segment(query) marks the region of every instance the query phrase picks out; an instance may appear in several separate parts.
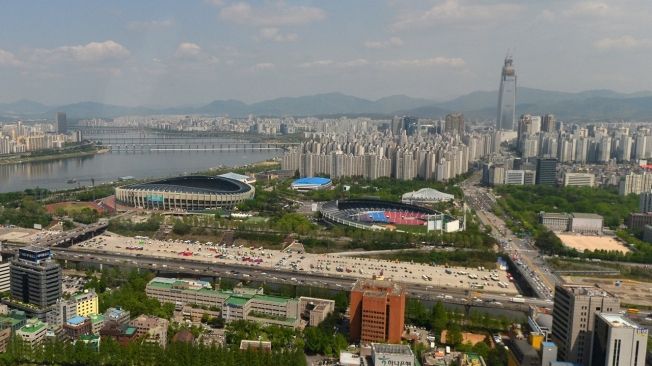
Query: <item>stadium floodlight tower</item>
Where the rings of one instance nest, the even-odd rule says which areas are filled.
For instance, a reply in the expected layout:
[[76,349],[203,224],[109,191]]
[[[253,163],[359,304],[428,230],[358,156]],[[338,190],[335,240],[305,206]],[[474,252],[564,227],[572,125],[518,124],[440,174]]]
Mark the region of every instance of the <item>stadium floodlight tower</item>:
[[511,56],[507,55],[502,69],[498,100],[498,110],[496,130],[510,131],[514,130],[516,110],[515,112],[516,100],[516,88],[517,78],[515,69],[513,65],[513,60]]

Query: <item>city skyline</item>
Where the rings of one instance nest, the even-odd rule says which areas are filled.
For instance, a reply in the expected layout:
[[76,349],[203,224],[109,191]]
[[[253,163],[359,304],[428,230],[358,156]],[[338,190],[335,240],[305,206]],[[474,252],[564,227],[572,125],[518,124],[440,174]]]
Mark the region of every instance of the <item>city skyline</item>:
[[[650,5],[641,1],[609,1],[537,2],[454,0],[424,2],[402,2],[364,3],[351,7],[336,3],[290,2],[247,2],[226,0],[185,3],[162,2],[153,7],[146,4],[82,2],[70,1],[66,5],[11,3],[1,19],[14,32],[0,36],[0,74],[10,87],[0,92],[0,101],[7,102],[26,98],[52,105],[88,100],[127,105],[180,105],[235,98],[250,102],[285,96],[308,95],[335,91],[372,99],[399,94],[438,100],[444,100],[476,90],[496,90],[496,67],[509,51],[518,61],[520,84],[550,90],[573,91],[608,88],[628,92],[646,89],[649,83],[644,60],[652,42],[645,36]],[[342,29],[350,36],[340,37]],[[629,67],[619,67],[625,61]]]

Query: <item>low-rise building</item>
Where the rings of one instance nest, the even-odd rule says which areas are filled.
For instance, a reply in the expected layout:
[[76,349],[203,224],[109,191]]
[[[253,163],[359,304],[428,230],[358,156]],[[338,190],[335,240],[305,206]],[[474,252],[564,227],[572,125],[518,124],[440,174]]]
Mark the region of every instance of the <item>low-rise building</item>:
[[626,224],[629,229],[635,231],[644,229],[645,225],[652,225],[652,213],[630,213],[626,221]]
[[539,215],[540,219],[540,223],[550,230],[556,232],[564,232],[569,230],[571,218],[569,214],[565,213],[549,213],[541,212]]
[[40,344],[45,338],[47,331],[47,324],[37,319],[29,319],[26,324],[21,328],[16,331],[16,335],[21,338],[24,343],[32,347]]
[[590,173],[572,173],[568,172],[564,174],[563,183],[564,186],[584,186],[591,187],[595,186],[595,175]]
[[479,355],[474,353],[464,353],[459,356],[458,361],[458,366],[486,366],[486,364],[482,356]]
[[146,294],[150,297],[155,298],[162,302],[178,305],[193,305],[222,308],[224,301],[231,295],[229,294],[212,288],[211,284],[205,281],[193,280],[186,280],[171,278],[156,277],[149,282],[146,287]]
[[0,331],[0,353],[2,353],[6,352],[7,348],[7,346],[11,337],[12,331],[10,328],[5,328],[1,330]]
[[373,365],[391,365],[412,366],[416,365],[415,357],[411,349],[408,345],[396,344],[372,343],[371,346],[371,356],[373,361]]
[[331,300],[308,297],[299,297],[299,305],[300,313],[302,318],[308,320],[308,325],[313,326],[317,326],[330,314],[335,310],[335,301]]
[[104,317],[105,327],[108,326],[123,325],[128,323],[130,319],[130,312],[119,307],[114,308],[110,308],[105,312]]
[[97,335],[99,335],[100,331],[104,326],[105,322],[105,318],[104,315],[100,314],[89,314],[89,318],[91,323],[91,333]]
[[71,318],[63,325],[63,329],[65,334],[67,338],[71,340],[75,340],[81,336],[87,334],[91,334],[92,326],[90,319],[85,317],[80,316],[76,316]]
[[85,317],[91,314],[97,314],[99,311],[99,306],[98,297],[94,290],[86,290],[82,293],[76,294],[73,298],[76,304],[76,309],[77,315]]
[[527,341],[518,339],[512,341],[509,348],[508,359],[508,364],[516,366],[541,366],[541,361],[538,353]]
[[16,332],[19,329],[26,325],[27,321],[27,317],[24,311],[16,310],[12,309],[8,314],[4,316],[0,316],[0,329],[10,329],[12,333]]
[[587,213],[572,213],[570,228],[570,232],[571,231],[575,233],[586,234],[591,234],[600,235],[602,232],[603,226],[603,217],[599,215],[595,214]]
[[164,349],[167,345],[167,333],[169,325],[169,321],[165,319],[153,316],[141,315],[129,322],[129,325],[136,328],[136,337],[145,339],[147,341],[159,344]]

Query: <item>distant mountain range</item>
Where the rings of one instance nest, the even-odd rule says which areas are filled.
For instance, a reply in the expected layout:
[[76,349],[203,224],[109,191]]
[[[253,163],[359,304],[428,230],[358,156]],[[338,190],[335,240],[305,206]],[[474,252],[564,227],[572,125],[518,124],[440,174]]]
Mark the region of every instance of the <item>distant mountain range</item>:
[[[0,118],[11,120],[18,118],[53,118],[55,111],[65,111],[70,119],[87,118],[109,118],[126,115],[183,114],[226,115],[236,117],[243,117],[251,114],[259,116],[290,116],[367,115],[378,116],[411,115],[430,118],[442,117],[451,112],[463,112],[468,120],[486,120],[495,119],[497,102],[497,91],[476,91],[448,101],[440,102],[401,95],[396,95],[374,100],[370,100],[338,93],[330,93],[296,97],[283,97],[249,104],[236,100],[217,100],[199,107],[152,108],[144,107],[129,107],[92,102],[86,102],[57,106],[49,106],[29,100],[22,100],[11,103],[0,103]],[[652,92],[648,91],[626,94],[608,90],[592,90],[575,93],[552,91],[519,87],[517,99],[517,114],[527,113],[538,114],[553,113],[560,119],[568,121],[643,120],[652,120]]]

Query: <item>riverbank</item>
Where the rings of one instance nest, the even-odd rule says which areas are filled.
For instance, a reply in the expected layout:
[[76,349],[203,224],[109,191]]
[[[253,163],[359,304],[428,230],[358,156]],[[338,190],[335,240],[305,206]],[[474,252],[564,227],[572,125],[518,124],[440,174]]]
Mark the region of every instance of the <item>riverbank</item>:
[[97,154],[101,154],[109,152],[109,148],[101,148],[94,145],[91,149],[87,149],[74,151],[59,151],[51,154],[35,156],[23,155],[9,156],[0,158],[0,165],[4,165],[19,164],[37,162],[60,160],[72,158],[76,158],[96,155]]

